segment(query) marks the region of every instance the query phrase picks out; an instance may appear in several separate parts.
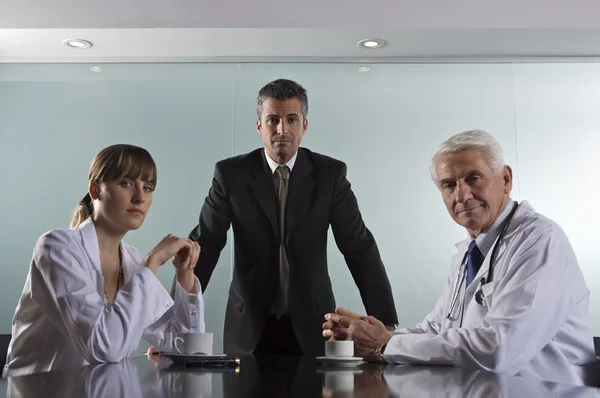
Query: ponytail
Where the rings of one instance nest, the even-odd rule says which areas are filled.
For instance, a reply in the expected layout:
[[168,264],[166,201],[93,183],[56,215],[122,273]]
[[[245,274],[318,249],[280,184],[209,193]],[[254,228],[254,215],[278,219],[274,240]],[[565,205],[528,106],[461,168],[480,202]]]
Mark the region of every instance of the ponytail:
[[92,215],[93,211],[93,203],[91,197],[88,192],[81,200],[78,205],[74,211],[72,219],[70,224],[70,228],[75,228]]

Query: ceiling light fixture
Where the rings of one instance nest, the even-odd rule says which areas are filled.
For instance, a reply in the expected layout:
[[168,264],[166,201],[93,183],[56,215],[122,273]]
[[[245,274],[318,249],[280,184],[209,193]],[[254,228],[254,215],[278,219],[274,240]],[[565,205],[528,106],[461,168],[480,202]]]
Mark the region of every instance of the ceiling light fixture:
[[365,66],[361,66],[363,67],[359,67],[358,70],[360,72],[366,72],[370,71],[370,68]]
[[67,39],[63,41],[64,44],[72,48],[83,49],[90,48],[93,44],[89,41],[81,39]]
[[97,66],[92,66],[91,68],[90,66],[90,71],[98,73],[103,71],[103,69],[101,67]]
[[358,42],[358,46],[361,47],[369,49],[373,49],[383,47],[386,43],[384,40],[380,39],[365,39]]

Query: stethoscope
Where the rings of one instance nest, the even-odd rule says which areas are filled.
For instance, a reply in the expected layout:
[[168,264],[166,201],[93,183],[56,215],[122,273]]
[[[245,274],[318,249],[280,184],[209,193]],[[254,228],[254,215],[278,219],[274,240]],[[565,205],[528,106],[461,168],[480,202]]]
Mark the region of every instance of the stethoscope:
[[[480,282],[481,286],[474,296],[477,303],[483,306],[485,305],[484,301],[483,286],[491,282],[493,278],[493,267],[498,247],[498,243],[503,239],[509,225],[519,205],[518,202],[514,201],[512,209],[504,223],[503,227],[492,249],[488,272],[486,277],[481,277]],[[457,303],[461,288],[466,276],[466,266],[468,253],[465,253],[461,265],[456,282],[454,286],[450,308],[446,318],[455,321],[459,318],[452,316]]]

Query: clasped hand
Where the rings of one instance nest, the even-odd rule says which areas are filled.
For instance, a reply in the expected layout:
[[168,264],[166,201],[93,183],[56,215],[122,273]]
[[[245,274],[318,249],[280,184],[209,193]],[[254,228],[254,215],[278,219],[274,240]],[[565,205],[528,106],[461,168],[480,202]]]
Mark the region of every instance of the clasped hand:
[[351,340],[355,342],[355,355],[367,358],[380,356],[381,347],[386,344],[390,340],[389,329],[381,322],[372,316],[362,316],[346,309],[342,308],[337,308],[334,313],[327,313],[325,316],[326,321],[323,325],[323,336],[329,338],[330,341],[337,340]]

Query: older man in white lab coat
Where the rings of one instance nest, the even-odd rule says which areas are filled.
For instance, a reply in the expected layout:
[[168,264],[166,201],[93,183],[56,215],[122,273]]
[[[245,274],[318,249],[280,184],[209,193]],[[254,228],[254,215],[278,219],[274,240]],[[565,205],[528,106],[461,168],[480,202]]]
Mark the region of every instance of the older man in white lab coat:
[[443,143],[432,160],[432,176],[453,219],[468,231],[469,238],[457,244],[457,252],[452,261],[452,269],[443,292],[432,311],[417,325],[390,333],[376,318],[358,315],[344,309],[337,309],[335,314],[326,314],[323,335],[332,339],[354,339],[358,355],[380,357],[390,363],[451,365],[473,367],[493,372],[527,376],[545,380],[575,384],[584,384],[587,365],[596,361],[589,312],[589,292],[570,243],[563,230],[553,221],[536,212],[527,201],[519,203],[511,201],[512,169],[504,163],[501,147],[493,137],[480,129],[455,135]]

